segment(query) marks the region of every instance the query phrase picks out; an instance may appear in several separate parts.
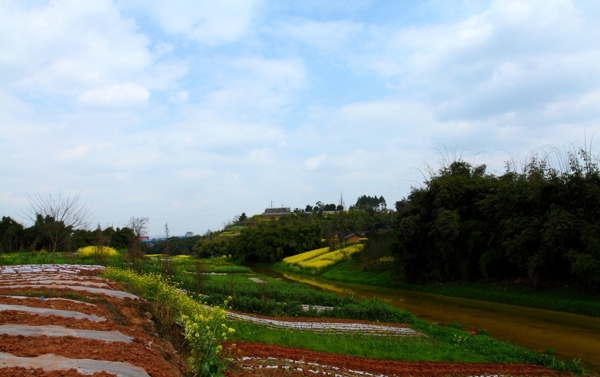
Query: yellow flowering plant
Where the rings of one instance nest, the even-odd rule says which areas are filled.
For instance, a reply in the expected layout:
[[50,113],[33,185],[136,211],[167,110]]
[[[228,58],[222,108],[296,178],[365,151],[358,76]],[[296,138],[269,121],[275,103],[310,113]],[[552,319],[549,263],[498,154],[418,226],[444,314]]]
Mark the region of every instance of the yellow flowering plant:
[[284,258],[283,261],[284,263],[293,264],[297,264],[304,261],[312,259],[321,255],[329,252],[329,248],[327,247],[309,251],[292,256]]
[[118,254],[117,250],[111,247],[104,246],[98,247],[100,246],[88,246],[77,249],[77,255],[82,258],[86,257],[90,257],[96,255],[113,256]]
[[[221,343],[227,340],[228,334],[233,334],[236,330],[226,325],[226,311],[218,306],[215,306],[211,313],[199,314],[195,314],[190,317],[182,315],[181,320],[185,329],[185,338],[189,341],[191,352],[191,356],[188,360],[191,369],[196,372],[199,376],[211,376],[219,374],[224,368]],[[225,308],[229,300],[224,300]]]
[[297,265],[304,268],[320,269],[334,264],[341,261],[349,258],[354,254],[361,251],[364,245],[360,244],[355,244],[342,249],[337,250],[321,254],[313,258],[297,262]]
[[133,292],[153,302],[155,315],[162,324],[173,320],[183,326],[185,336],[189,343],[191,356],[188,360],[188,364],[194,376],[214,376],[219,374],[224,368],[221,342],[226,341],[228,334],[233,334],[235,330],[227,326],[225,308],[229,301],[224,300],[224,309],[218,306],[212,307],[201,304],[181,291],[176,285],[162,275],[154,273],[139,274],[129,269],[109,268],[102,274],[107,278],[127,283]]

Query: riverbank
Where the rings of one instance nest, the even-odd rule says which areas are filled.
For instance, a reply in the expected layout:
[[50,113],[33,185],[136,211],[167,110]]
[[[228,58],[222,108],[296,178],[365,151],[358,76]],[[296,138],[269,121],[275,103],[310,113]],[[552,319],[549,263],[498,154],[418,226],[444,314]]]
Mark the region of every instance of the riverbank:
[[320,270],[293,268],[281,262],[271,266],[273,270],[280,273],[289,272],[319,277],[326,280],[422,292],[451,297],[456,297],[534,308],[591,316],[600,318],[600,298],[571,287],[540,287],[536,288],[524,281],[512,282],[490,282],[427,284],[420,285],[403,283],[400,279],[394,279],[389,271],[363,271],[360,264],[351,259]]
[[350,296],[358,298],[376,299],[411,312],[418,318],[445,326],[463,326],[468,333],[480,329],[487,329],[491,337],[541,353],[548,349],[552,349],[557,357],[563,360],[581,359],[589,369],[600,372],[600,356],[595,350],[600,349],[600,318],[586,316],[575,314],[524,307],[406,290],[332,281],[313,276],[290,273],[281,274],[271,270],[258,272],[268,274],[274,277],[303,283],[324,291],[335,293],[343,297]]

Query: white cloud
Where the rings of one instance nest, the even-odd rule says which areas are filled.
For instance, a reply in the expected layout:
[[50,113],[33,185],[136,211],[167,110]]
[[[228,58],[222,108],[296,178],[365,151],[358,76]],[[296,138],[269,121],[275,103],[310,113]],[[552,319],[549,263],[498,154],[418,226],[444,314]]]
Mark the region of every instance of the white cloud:
[[139,85],[128,83],[130,84],[115,85],[98,89],[89,90],[84,92],[77,96],[77,101],[83,105],[96,108],[117,109],[122,109],[144,105],[150,96],[150,92],[145,88]]
[[151,64],[152,59],[147,49],[148,39],[136,31],[136,25],[131,21],[123,19],[112,3],[108,1],[85,2],[72,0],[52,2],[29,6],[25,3],[17,2],[4,2],[0,9],[0,22],[3,26],[0,32],[0,39],[6,52],[0,58],[0,66],[6,75],[5,83],[13,85],[21,90],[31,90],[56,94],[70,94],[96,86],[105,84],[107,80],[120,81],[137,77]]
[[80,103],[110,107],[125,107],[145,102],[151,89],[173,89],[175,82],[185,75],[188,66],[185,61],[170,58],[174,46],[167,43],[159,43],[154,46],[154,52],[150,51],[150,39],[139,31],[138,25],[131,19],[125,19],[113,2],[107,0],[91,1],[66,0],[40,3],[33,3],[4,1],[0,7],[0,42],[4,47],[0,53],[0,76],[6,89],[15,96],[21,93],[34,93],[40,96],[51,96],[54,101],[70,101],[75,99]]
[[377,73],[386,80],[396,83],[400,90],[429,98],[439,120],[484,119],[509,112],[535,111],[566,96],[582,96],[600,83],[600,75],[596,68],[600,63],[600,46],[596,43],[600,36],[596,21],[569,1],[557,0],[553,1],[496,1],[485,11],[456,23],[392,29],[388,27],[373,28],[371,54],[355,49],[353,57],[363,68]]
[[319,155],[306,159],[304,164],[307,169],[312,170],[316,169],[322,165],[323,163],[327,158],[327,154],[323,153],[319,154]]
[[273,199],[278,205],[302,206],[319,200],[336,203],[341,191],[349,204],[360,195],[384,195],[389,204],[405,195],[409,186],[422,182],[422,175],[409,181],[407,171],[438,159],[434,148],[455,147],[490,153],[502,148],[517,153],[548,143],[581,140],[585,123],[593,129],[600,124],[599,58],[597,15],[593,5],[563,1],[496,1],[484,11],[464,6],[450,16],[425,17],[442,4],[448,9],[460,2],[430,1],[418,9],[417,22],[405,15],[385,14],[383,10],[403,8],[395,2],[356,1],[348,11],[346,1],[279,3],[242,2],[208,3],[121,0],[27,2],[0,0],[0,119],[0,174],[3,178],[0,206],[7,216],[26,192],[85,189],[86,199],[98,210],[99,220],[121,226],[131,215],[152,217],[153,234],[159,234],[167,221],[175,234],[191,230],[199,234],[236,214],[261,212]]
[[318,49],[322,53],[329,54],[340,53],[341,50],[354,40],[359,37],[363,30],[363,25],[348,20],[326,21],[319,21],[303,19],[291,19],[293,20],[281,21],[267,28],[267,32],[274,37],[279,38],[288,42],[301,42]]
[[223,0],[216,2],[199,2],[187,0],[174,0],[167,2],[159,0],[144,0],[142,1],[119,1],[120,6],[126,9],[135,9],[140,10],[150,15],[167,34],[181,35],[186,38],[209,45],[217,45],[237,41],[248,29],[252,21],[255,9],[264,1],[260,0]]
[[57,156],[57,160],[67,161],[77,159],[81,159],[85,157],[89,154],[92,149],[90,145],[80,145],[75,148],[59,152]]
[[295,89],[303,86],[307,74],[302,60],[298,59],[268,59],[260,57],[244,57],[234,59],[230,61],[230,66],[241,73],[240,77],[256,83],[262,86],[272,87],[279,90],[284,90]]
[[222,60],[222,67],[217,74],[228,73],[218,79],[219,89],[206,93],[204,98],[210,107],[225,112],[235,113],[239,117],[252,119],[257,116],[281,116],[297,94],[308,86],[307,74],[303,61],[296,59],[269,59],[258,56],[252,56]]
[[173,102],[177,102],[182,103],[187,101],[189,97],[189,93],[186,91],[181,90],[171,95],[170,96],[170,100]]

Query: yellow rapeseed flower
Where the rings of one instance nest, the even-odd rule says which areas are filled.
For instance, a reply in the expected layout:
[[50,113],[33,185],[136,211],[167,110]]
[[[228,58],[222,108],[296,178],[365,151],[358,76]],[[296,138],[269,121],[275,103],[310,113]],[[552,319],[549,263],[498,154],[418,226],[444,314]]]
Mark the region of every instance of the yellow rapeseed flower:
[[77,255],[80,257],[88,257],[96,255],[111,256],[118,255],[117,250],[111,247],[104,246],[100,247],[96,246],[88,246],[77,249]]

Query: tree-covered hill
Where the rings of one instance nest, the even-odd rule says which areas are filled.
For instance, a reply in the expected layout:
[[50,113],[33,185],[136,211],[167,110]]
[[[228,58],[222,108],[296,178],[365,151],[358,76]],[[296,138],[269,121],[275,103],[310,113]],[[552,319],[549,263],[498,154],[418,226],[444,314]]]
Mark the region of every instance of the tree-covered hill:
[[477,280],[482,278],[505,279],[525,278],[537,285],[547,283],[579,286],[591,292],[598,292],[600,287],[600,173],[597,165],[586,151],[568,155],[568,167],[562,171],[549,166],[547,159],[532,158],[520,173],[509,169],[501,176],[486,173],[486,165],[474,166],[464,161],[456,161],[438,171],[420,188],[414,188],[406,199],[397,203],[396,237],[393,250],[397,267],[402,271],[407,282]]

